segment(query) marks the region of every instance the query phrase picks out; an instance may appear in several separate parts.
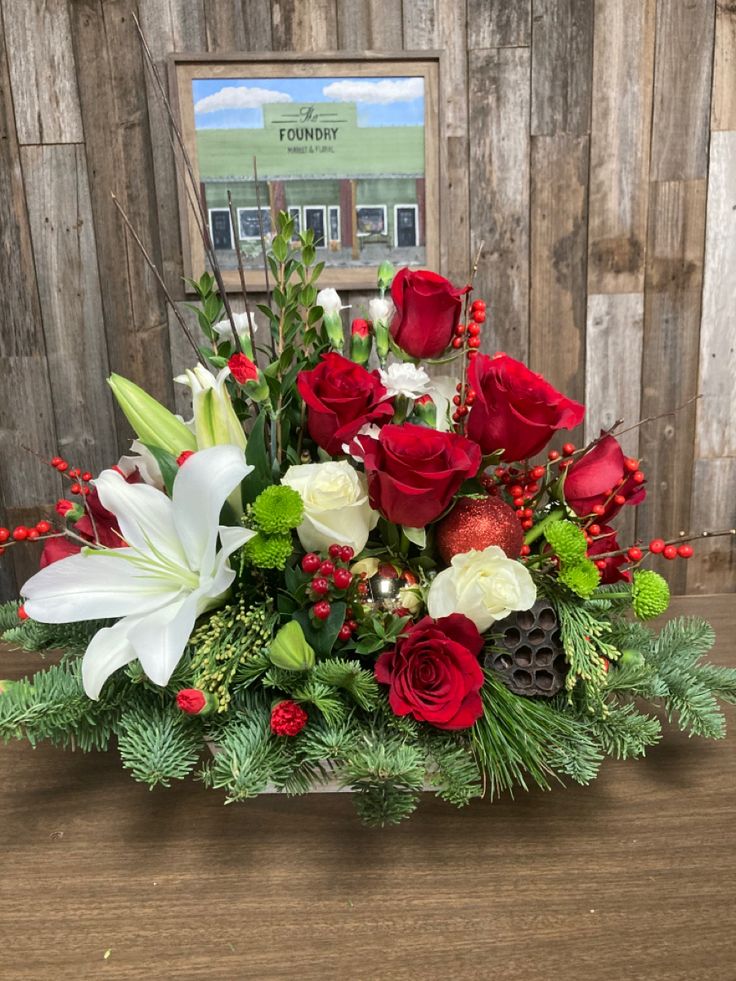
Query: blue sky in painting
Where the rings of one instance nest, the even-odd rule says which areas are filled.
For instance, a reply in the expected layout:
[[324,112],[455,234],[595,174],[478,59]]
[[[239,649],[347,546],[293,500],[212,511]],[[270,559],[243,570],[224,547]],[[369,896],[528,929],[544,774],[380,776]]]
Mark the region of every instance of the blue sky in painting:
[[[368,127],[424,124],[423,80],[418,78],[344,78],[322,77],[306,79],[194,79],[192,85],[196,128],[260,128],[264,122],[260,104],[267,102],[330,102],[353,101],[357,103],[358,125]],[[238,102],[250,103],[249,107],[241,107]]]

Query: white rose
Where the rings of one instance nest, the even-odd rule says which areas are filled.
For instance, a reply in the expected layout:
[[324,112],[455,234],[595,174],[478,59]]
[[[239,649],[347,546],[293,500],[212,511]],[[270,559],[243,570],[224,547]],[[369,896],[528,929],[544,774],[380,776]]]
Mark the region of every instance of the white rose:
[[369,301],[369,317],[374,323],[379,322],[384,324],[388,324],[392,318],[395,311],[394,305],[391,299],[385,298],[375,298]]
[[494,621],[502,619],[514,611],[528,610],[536,601],[536,588],[531,576],[523,564],[507,557],[499,546],[490,546],[481,551],[474,550],[454,556],[450,568],[444,570],[437,575],[430,588],[427,600],[428,613],[435,619],[455,613],[462,613],[475,623],[478,630],[482,632],[489,628]]
[[378,513],[369,506],[366,477],[359,473],[346,461],[291,466],[282,479],[282,483],[296,490],[302,498],[304,505],[304,519],[296,530],[302,546],[308,551],[324,551],[333,543],[351,546],[356,554],[364,548],[370,531],[377,523]]
[[431,379],[425,370],[409,363],[393,363],[385,370],[379,370],[381,382],[387,391],[387,398],[402,395],[409,399],[415,399],[428,392],[431,386]]

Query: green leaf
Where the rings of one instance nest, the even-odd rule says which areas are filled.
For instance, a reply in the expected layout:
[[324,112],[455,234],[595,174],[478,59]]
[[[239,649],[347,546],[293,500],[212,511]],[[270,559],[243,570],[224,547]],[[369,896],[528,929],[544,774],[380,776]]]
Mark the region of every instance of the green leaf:
[[330,615],[326,620],[321,622],[318,628],[314,626],[307,610],[299,610],[294,613],[294,618],[301,626],[306,640],[319,656],[328,657],[336,641],[338,633],[344,622],[346,607],[345,602],[340,601],[332,604]]
[[288,245],[280,235],[273,239],[271,247],[272,253],[279,262],[283,262],[286,260],[288,253]]
[[242,486],[243,500],[245,504],[252,503],[262,491],[273,483],[271,476],[271,469],[265,441],[265,426],[267,413],[261,411],[258,416],[249,435],[245,452],[246,462],[255,469],[244,479]]
[[162,448],[148,443],[142,444],[151,452],[159,466],[162,476],[167,494],[171,496],[174,481],[179,469],[176,459],[172,454]]

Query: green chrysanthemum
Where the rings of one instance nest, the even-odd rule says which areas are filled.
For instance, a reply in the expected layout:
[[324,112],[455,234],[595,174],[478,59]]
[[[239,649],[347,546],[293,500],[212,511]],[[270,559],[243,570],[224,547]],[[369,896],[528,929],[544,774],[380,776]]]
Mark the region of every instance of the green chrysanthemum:
[[283,569],[293,550],[293,544],[291,536],[286,534],[268,535],[258,533],[246,543],[244,547],[246,558],[254,566],[266,569]]
[[567,566],[563,565],[558,574],[559,579],[573,592],[581,598],[586,599],[591,596],[599,584],[600,574],[594,563],[589,559],[585,558],[573,565]]
[[548,525],[545,529],[545,538],[562,563],[573,566],[578,564],[585,558],[587,547],[584,532],[572,522],[565,520],[559,520]]
[[287,486],[271,486],[264,490],[256,499],[252,507],[252,512],[254,521],[259,530],[267,534],[283,534],[297,527],[301,522],[303,515],[303,502],[298,492]]
[[662,576],[652,570],[642,570],[634,573],[632,589],[632,603],[634,611],[637,617],[642,620],[651,619],[660,615],[666,611],[669,605],[670,597],[670,592],[668,584]]

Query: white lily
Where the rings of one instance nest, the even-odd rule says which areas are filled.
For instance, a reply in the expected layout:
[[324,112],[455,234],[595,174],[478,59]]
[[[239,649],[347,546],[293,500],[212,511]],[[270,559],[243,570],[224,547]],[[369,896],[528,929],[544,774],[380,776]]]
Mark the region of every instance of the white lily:
[[116,516],[126,546],[116,549],[91,549],[49,565],[27,581],[21,590],[29,617],[44,623],[62,623],[108,618],[121,618],[113,626],[101,629],[90,642],[82,662],[83,687],[90,698],[97,699],[104,682],[116,670],[137,658],[150,680],[165,687],[182,656],[198,615],[223,602],[236,575],[228,561],[231,554],[255,534],[247,528],[218,525],[223,503],[251,470],[239,448],[228,444],[196,452],[180,469],[173,483],[172,498],[146,484],[129,484],[114,470],[105,470],[95,483],[102,505]]
[[199,450],[216,445],[231,444],[244,449],[246,445],[246,438],[242,425],[238,419],[232,404],[225,380],[230,376],[230,370],[226,365],[216,376],[202,365],[198,365],[173,379],[178,383],[188,385],[192,391],[193,409],[193,426]]

